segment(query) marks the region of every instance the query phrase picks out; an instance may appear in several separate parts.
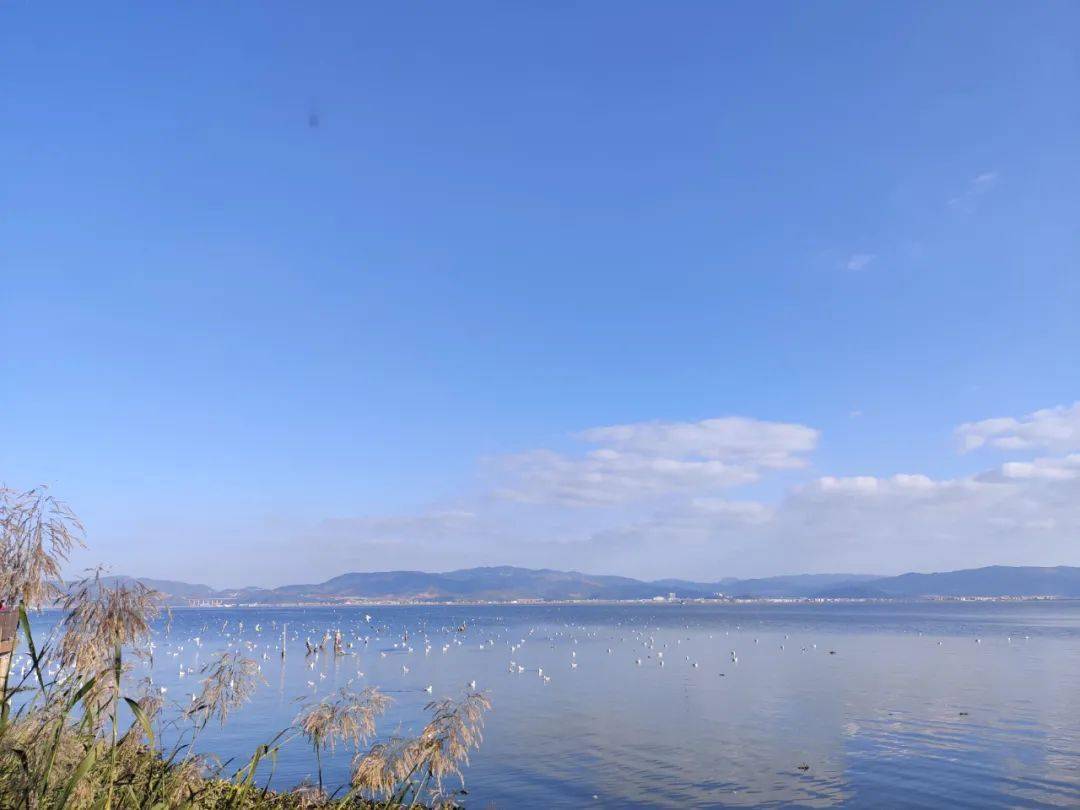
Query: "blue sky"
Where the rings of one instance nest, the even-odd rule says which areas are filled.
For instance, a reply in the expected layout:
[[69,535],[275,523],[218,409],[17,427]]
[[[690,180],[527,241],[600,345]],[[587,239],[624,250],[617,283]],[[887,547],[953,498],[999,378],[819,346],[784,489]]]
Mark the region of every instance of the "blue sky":
[[[0,9],[0,272],[2,276],[0,480],[19,488],[46,481],[86,519],[90,546],[73,564],[102,560],[120,571],[223,583],[315,580],[347,570],[517,563],[640,575],[719,576],[836,569],[890,571],[994,562],[1080,563],[1071,455],[1080,449],[1080,317],[1080,51],[1080,7],[1072,3],[826,4],[623,3],[383,5],[346,3],[72,4],[49,9],[12,1]],[[933,503],[877,492],[871,504],[832,503],[822,480],[894,482],[895,474],[925,476],[934,487]],[[962,425],[992,418],[1017,420],[966,453]],[[1005,464],[1032,464],[1064,474],[990,482]],[[612,485],[592,504],[566,502],[583,478]],[[615,444],[582,440],[582,430],[633,425]],[[797,429],[772,438],[770,424],[814,430],[811,448]]]

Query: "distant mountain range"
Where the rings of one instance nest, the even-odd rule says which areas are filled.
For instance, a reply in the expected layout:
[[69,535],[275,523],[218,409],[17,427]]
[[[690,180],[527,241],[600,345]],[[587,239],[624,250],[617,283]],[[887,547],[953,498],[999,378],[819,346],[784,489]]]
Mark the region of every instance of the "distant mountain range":
[[[681,598],[700,598],[721,595],[740,598],[837,598],[1006,597],[1029,596],[1080,597],[1080,567],[1019,567],[997,566],[940,573],[911,573],[891,577],[845,574],[813,574],[750,579],[723,579],[712,583],[674,579],[645,581],[624,577],[504,566],[475,568],[439,573],[404,571],[346,573],[318,584],[289,585],[271,589],[260,588],[216,589],[203,585],[139,577],[140,582],[165,594],[169,603],[180,606],[195,601],[262,603],[335,603],[350,599],[383,600],[480,601],[543,600],[632,600],[665,597],[672,593]],[[113,577],[113,581],[134,579],[130,577]]]
[[882,598],[907,598],[931,596],[961,597],[966,596],[1004,597],[1031,596],[1080,597],[1080,567],[1030,567],[993,566],[981,568],[929,574],[911,573],[856,583],[841,583],[823,590],[821,595],[828,597]]

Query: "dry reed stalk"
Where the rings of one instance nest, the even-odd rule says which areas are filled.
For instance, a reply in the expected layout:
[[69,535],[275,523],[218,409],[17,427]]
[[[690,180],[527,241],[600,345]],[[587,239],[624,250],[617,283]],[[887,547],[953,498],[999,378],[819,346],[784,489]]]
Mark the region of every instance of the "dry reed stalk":
[[51,604],[60,593],[57,583],[61,580],[61,566],[67,559],[72,549],[83,545],[84,527],[67,505],[48,494],[47,487],[42,486],[21,493],[6,487],[0,487],[0,606],[12,607],[21,604],[29,608]]

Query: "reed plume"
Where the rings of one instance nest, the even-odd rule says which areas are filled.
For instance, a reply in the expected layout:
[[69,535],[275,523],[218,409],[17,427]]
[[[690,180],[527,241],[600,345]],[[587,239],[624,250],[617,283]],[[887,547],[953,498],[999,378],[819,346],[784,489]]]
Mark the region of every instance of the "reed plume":
[[419,763],[418,739],[413,738],[393,737],[383,742],[376,743],[365,753],[354,758],[351,777],[351,783],[355,789],[373,797],[390,798],[407,784],[416,771]]
[[148,656],[152,622],[161,612],[163,595],[136,581],[114,583],[111,587],[103,581],[100,568],[74,585],[61,603],[65,614],[61,624],[62,633],[58,649],[59,664],[83,675],[96,675],[114,663],[117,649],[124,649],[140,659]]
[[296,725],[300,732],[312,743],[318,742],[333,751],[336,742],[349,743],[357,747],[375,735],[377,717],[386,711],[392,703],[392,699],[382,693],[375,687],[370,687],[358,692],[343,688],[331,699],[321,701],[305,708],[297,718]]
[[421,757],[430,775],[441,790],[443,777],[453,774],[461,778],[461,766],[468,764],[470,751],[482,743],[483,714],[491,708],[491,702],[483,693],[472,692],[457,700],[446,699],[429,703],[425,708],[433,713],[433,718],[419,736]]
[[61,567],[73,549],[83,545],[84,527],[69,507],[49,494],[47,487],[41,486],[21,493],[6,487],[0,487],[0,606],[23,605],[30,608],[51,604],[60,593],[58,586],[61,576]]
[[299,731],[311,744],[315,754],[318,768],[318,789],[323,789],[321,760],[324,747],[334,752],[336,742],[351,743],[354,749],[365,743],[375,735],[377,717],[386,711],[392,700],[373,686],[358,692],[343,688],[331,699],[326,699],[305,708],[296,719],[295,724]]
[[442,801],[443,780],[450,775],[462,777],[461,767],[467,764],[470,750],[478,747],[482,739],[483,715],[492,705],[484,693],[472,692],[457,700],[431,701],[425,708],[432,713],[432,718],[416,738],[397,737],[371,747],[368,752],[354,758],[351,779],[354,789],[369,796],[387,799],[388,803],[401,804],[411,792],[414,802],[425,795],[425,790],[431,786],[427,796],[429,803]]
[[203,666],[201,673],[203,677],[201,691],[185,713],[189,717],[194,718],[204,726],[215,715],[223,726],[229,714],[249,700],[261,678],[260,668],[257,662],[236,652],[223,652],[214,660]]

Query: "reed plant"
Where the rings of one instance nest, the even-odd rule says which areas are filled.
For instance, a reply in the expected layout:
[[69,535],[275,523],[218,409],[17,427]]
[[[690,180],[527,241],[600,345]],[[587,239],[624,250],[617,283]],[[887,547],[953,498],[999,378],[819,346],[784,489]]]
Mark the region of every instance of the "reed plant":
[[[0,807],[36,810],[73,808],[90,810],[245,809],[456,807],[463,792],[447,789],[448,777],[460,780],[470,752],[479,746],[488,698],[480,692],[428,704],[431,719],[417,737],[393,737],[376,743],[376,721],[392,700],[377,689],[346,690],[304,707],[291,726],[257,747],[238,768],[196,750],[200,732],[212,721],[222,724],[252,696],[261,679],[257,663],[237,652],[221,652],[201,669],[201,689],[189,707],[171,709],[149,678],[133,682],[132,666],[152,656],[152,627],[163,611],[161,595],[137,582],[108,579],[97,569],[75,584],[62,586],[60,576],[70,551],[83,544],[81,523],[66,505],[41,488],[22,493],[0,488],[0,597],[2,605],[18,612],[20,649],[28,662],[17,679],[9,671],[0,684]],[[313,749],[319,782],[284,791],[269,789],[282,747],[300,739]],[[323,783],[322,756],[342,745],[352,751],[350,783],[328,793]],[[40,607],[59,607],[62,617],[47,638],[35,640],[28,615]]]

